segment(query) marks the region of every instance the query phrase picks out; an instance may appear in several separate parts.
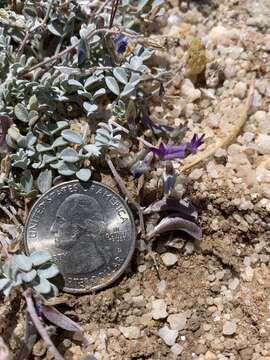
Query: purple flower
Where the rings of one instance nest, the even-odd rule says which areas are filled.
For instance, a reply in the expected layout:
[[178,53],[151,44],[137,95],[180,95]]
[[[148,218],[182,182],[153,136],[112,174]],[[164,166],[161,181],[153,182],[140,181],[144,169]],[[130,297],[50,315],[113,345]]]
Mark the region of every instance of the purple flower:
[[204,138],[205,134],[204,134],[199,137],[195,134],[192,138],[191,141],[187,143],[187,151],[190,153],[195,154],[197,152],[198,148],[199,147],[203,144],[204,140]]
[[129,41],[128,37],[121,34],[114,40],[114,44],[116,52],[119,54],[124,54],[128,46],[128,41]]
[[183,159],[190,154],[195,154],[197,151],[199,146],[203,143],[204,135],[204,134],[200,137],[199,137],[195,134],[192,139],[188,142],[183,144],[177,145],[166,145],[162,143],[160,145],[158,149],[156,148],[151,148],[150,150],[162,160],[166,160]]

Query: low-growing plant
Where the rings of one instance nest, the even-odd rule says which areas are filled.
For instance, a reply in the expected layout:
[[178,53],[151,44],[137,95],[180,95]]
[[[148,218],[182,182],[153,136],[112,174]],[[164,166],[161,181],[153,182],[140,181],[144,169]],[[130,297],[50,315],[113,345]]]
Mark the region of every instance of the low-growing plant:
[[[164,0],[125,0],[99,1],[73,0],[64,2],[60,0],[28,0],[24,1],[0,2],[0,141],[1,165],[0,188],[3,195],[0,201],[23,200],[25,208],[41,193],[45,192],[58,182],[76,178],[82,181],[89,181],[95,173],[101,173],[101,166],[108,166],[122,192],[139,214],[141,235],[150,240],[164,232],[180,230],[199,240],[201,236],[201,230],[196,224],[197,214],[192,205],[172,198],[177,176],[172,161],[183,158],[195,153],[203,142],[203,136],[195,136],[189,141],[181,143],[187,127],[176,129],[158,124],[150,117],[150,107],[155,98],[161,100],[172,73],[164,68],[152,67],[151,61],[156,48],[162,48],[161,44],[147,36],[152,26],[165,11]],[[2,242],[7,258],[1,266],[0,290],[8,297],[14,288],[22,289],[26,303],[26,325],[25,338],[18,359],[26,359],[30,353],[36,338],[29,334],[38,332],[56,359],[63,359],[50,338],[45,318],[55,325],[70,331],[80,331],[78,325],[46,303],[45,297],[57,296],[58,290],[52,280],[59,272],[47,251],[38,251],[27,256],[23,252],[12,254]],[[126,175],[139,184],[147,172],[153,171],[158,167],[162,167],[163,197],[144,208],[130,195],[125,182]],[[160,222],[145,234],[144,217],[154,212],[160,214]],[[126,168],[120,167],[114,164],[126,163]],[[148,131],[148,141],[142,136]]]

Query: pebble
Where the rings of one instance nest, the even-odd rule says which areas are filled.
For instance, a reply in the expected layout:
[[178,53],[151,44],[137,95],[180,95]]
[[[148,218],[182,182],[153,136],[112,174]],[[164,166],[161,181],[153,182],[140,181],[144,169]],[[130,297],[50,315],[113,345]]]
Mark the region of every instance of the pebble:
[[186,243],[184,248],[185,252],[184,254],[187,255],[192,255],[195,250],[195,247],[193,242],[191,241],[187,241],[187,243]]
[[183,350],[183,346],[182,346],[178,344],[174,344],[171,348],[172,353],[174,353],[176,355],[180,355]]
[[259,153],[264,155],[265,154],[269,154],[270,152],[270,136],[266,134],[259,134],[255,142],[257,146],[257,149]]
[[186,325],[187,319],[186,314],[184,313],[177,313],[179,314],[175,314],[169,315],[169,316],[167,320],[170,325],[171,329],[180,331],[184,329]]
[[262,167],[258,167],[256,170],[256,178],[258,182],[269,183],[270,181],[270,171]]
[[157,289],[160,294],[162,294],[166,291],[167,287],[167,284],[165,280],[161,280],[157,285]]
[[124,336],[125,338],[130,339],[138,339],[141,335],[140,329],[138,327],[134,326],[124,327],[120,326],[119,329]]
[[227,29],[223,26],[219,25],[217,26],[212,28],[210,32],[209,33],[208,38],[210,42],[216,45],[227,44],[225,45],[229,44],[231,39],[238,39],[240,35],[239,32],[239,30],[233,28],[229,29]]
[[178,331],[176,330],[171,330],[166,324],[165,326],[161,328],[158,332],[158,334],[164,341],[167,345],[172,346],[175,344],[176,339],[178,335]]
[[226,321],[223,326],[223,334],[227,336],[233,335],[236,331],[237,325],[236,327],[236,322],[234,321]]
[[163,254],[162,253],[161,258],[165,266],[169,267],[172,266],[177,263],[178,259],[178,258],[175,254],[168,252],[167,252]]
[[163,299],[159,299],[157,300],[153,300],[152,303],[152,315],[153,319],[157,320],[159,319],[163,319],[167,317],[168,316],[167,309],[166,311],[167,306],[164,300]]
[[209,351],[207,351],[204,356],[204,359],[207,360],[216,360],[217,358],[217,357],[213,352]]
[[203,169],[201,168],[199,169],[195,169],[190,173],[189,178],[193,180],[197,180],[201,177],[203,173]]
[[195,89],[193,84],[190,79],[185,79],[181,87],[181,91],[183,96],[188,99],[191,103],[200,98],[201,96],[201,92],[199,89]]
[[238,82],[235,87],[234,90],[234,95],[240,98],[241,99],[243,99],[245,96],[247,89],[247,84],[243,82]]
[[240,282],[238,278],[235,278],[230,281],[229,282],[229,288],[230,290],[234,290],[238,287]]

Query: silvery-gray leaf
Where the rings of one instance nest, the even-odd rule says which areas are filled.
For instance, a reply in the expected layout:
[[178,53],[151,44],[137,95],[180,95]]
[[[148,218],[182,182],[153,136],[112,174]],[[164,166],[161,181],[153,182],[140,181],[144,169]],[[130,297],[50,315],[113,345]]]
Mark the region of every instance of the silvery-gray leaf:
[[46,263],[47,262],[52,260],[52,256],[49,251],[45,250],[39,250],[41,251],[36,251],[30,254],[30,257],[32,262],[34,266],[38,266]]
[[54,148],[67,145],[69,143],[66,141],[60,136],[61,137],[56,138],[52,145],[52,148]]
[[49,144],[43,143],[45,144],[38,144],[37,143],[36,150],[41,153],[46,152],[52,150],[52,148],[50,144]]
[[10,280],[6,278],[1,278],[0,281],[0,291],[1,291],[9,284]]
[[127,83],[124,88],[120,96],[123,97],[130,95],[135,89],[135,87],[134,83]]
[[64,160],[66,162],[73,163],[77,162],[80,158],[79,154],[72,148],[65,148],[60,154],[60,158]]
[[54,163],[54,162],[49,164],[51,168],[56,169],[57,169],[63,166],[63,164],[65,164],[63,160],[60,160],[58,161]]
[[91,177],[91,170],[89,169],[80,169],[80,170],[76,172],[76,177],[80,180],[84,181],[88,181]]
[[120,67],[118,67],[113,69],[113,74],[116,79],[120,82],[125,85],[126,83],[127,85],[128,80],[128,76],[126,70]]
[[100,89],[96,91],[93,95],[93,100],[96,100],[97,98],[106,94],[106,90],[104,88],[100,88]]
[[69,79],[71,80],[68,80],[68,85],[71,85],[69,86],[75,89],[83,89],[83,85],[78,81],[73,79]]
[[75,174],[78,170],[76,166],[74,164],[70,163],[63,162],[58,168],[58,173],[64,176],[70,176]]
[[19,254],[21,255],[14,255],[13,258],[15,262],[19,269],[23,270],[24,271],[30,271],[32,268],[32,262],[31,258],[23,254]]
[[41,306],[41,310],[44,317],[52,323],[59,327],[68,331],[77,332],[81,331],[81,329],[78,324],[57,310],[56,308],[42,304]]
[[52,184],[52,171],[47,169],[46,169],[40,173],[37,179],[37,184],[38,188],[42,194],[43,193],[44,193],[51,188]]
[[24,137],[20,134],[20,133],[18,129],[15,127],[10,127],[8,130],[8,134],[12,140],[15,140],[13,141],[17,142],[22,138]]
[[89,154],[99,157],[97,156],[100,156],[100,149],[97,145],[93,144],[88,144],[90,145],[85,145],[84,148]]
[[88,114],[90,114],[94,112],[98,109],[98,106],[95,104],[93,104],[88,102],[84,102],[83,105],[84,109],[86,110]]
[[59,270],[57,266],[54,264],[50,264],[48,267],[39,269],[37,271],[38,275],[41,277],[48,279],[52,278],[59,274]]
[[43,278],[39,278],[39,284],[33,286],[36,291],[41,294],[46,294],[50,293],[51,289],[51,285],[49,281],[47,279]]
[[131,75],[129,82],[133,84],[135,87],[141,80],[141,76],[140,74],[136,72],[132,72]]
[[130,67],[136,70],[143,64],[143,60],[142,58],[138,56],[134,56],[134,58],[133,56],[130,62]]
[[179,212],[179,213],[182,217],[187,218],[191,220],[197,220],[198,216],[197,210],[195,208],[190,202],[188,203],[183,200],[179,200],[174,198],[164,198],[162,199],[157,201],[152,203],[152,204],[143,210],[143,214],[147,215],[155,212],[170,211]]
[[28,115],[29,125],[29,126],[33,126],[37,120],[38,120],[39,116],[38,112],[34,110],[31,110]]
[[25,106],[21,104],[16,104],[14,108],[14,112],[17,118],[21,121],[25,123],[27,123],[29,119],[28,116],[28,112]]
[[59,291],[57,287],[52,283],[51,284],[51,291],[54,297],[57,297],[59,295]]
[[25,136],[26,140],[26,143],[28,147],[29,147],[33,146],[36,142],[37,138],[34,134],[30,132],[31,133],[29,133]]
[[28,108],[31,110],[36,110],[37,112],[38,108],[38,100],[36,96],[37,95],[32,95],[29,100],[28,104]]
[[21,273],[21,277],[24,282],[32,282],[35,278],[37,274],[36,270],[32,269],[34,270],[28,271],[30,272]]
[[52,24],[52,22],[47,25],[48,30],[54,35],[60,37],[62,36],[62,29],[58,26],[56,25],[58,25],[55,20]]
[[92,76],[91,76],[85,81],[84,86],[85,89],[89,88],[90,86],[100,80],[99,77],[98,77],[94,75]]
[[21,180],[21,183],[26,193],[28,193],[32,190],[33,184],[33,177],[31,171],[28,169],[26,169],[23,174],[20,180]]
[[100,135],[108,139],[109,141],[111,138],[111,133],[109,133],[106,129],[102,128],[99,128],[97,131],[97,135]]
[[48,154],[44,154],[43,159],[44,164],[49,164],[57,160],[57,157],[53,155]]
[[172,192],[174,188],[176,182],[177,176],[171,161],[167,161],[166,164],[165,170],[162,175],[163,185],[164,192],[165,196],[169,196]]
[[149,235],[149,237],[153,237],[162,233],[167,232],[179,230],[185,232],[194,238],[198,240],[200,240],[202,236],[202,231],[200,227],[198,225],[191,221],[179,217],[179,214],[172,214],[162,219],[160,222],[153,230]]
[[83,142],[81,136],[75,132],[71,130],[63,130],[61,134],[64,139],[72,143],[79,144],[80,146]]
[[107,86],[111,91],[113,93],[116,95],[119,95],[120,93],[120,89],[118,84],[116,80],[111,76],[106,76],[105,78],[105,82]]

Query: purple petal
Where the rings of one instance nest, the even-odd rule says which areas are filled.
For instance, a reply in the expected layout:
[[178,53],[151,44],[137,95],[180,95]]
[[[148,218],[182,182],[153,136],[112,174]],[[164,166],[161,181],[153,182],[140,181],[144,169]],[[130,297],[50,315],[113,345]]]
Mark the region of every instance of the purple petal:
[[191,220],[195,221],[198,217],[198,213],[195,207],[190,203],[185,202],[184,200],[180,200],[172,198],[166,198],[168,199],[163,198],[163,199],[152,203],[152,204],[143,210],[143,214],[147,215],[152,213],[166,211],[172,211],[179,212],[179,216],[186,218],[187,220]]
[[200,227],[198,225],[191,221],[179,217],[179,214],[173,214],[166,217],[161,220],[161,221],[154,229],[149,235],[149,237],[153,237],[160,234],[167,232],[178,230],[184,231],[185,232],[194,238],[198,240],[200,240],[202,236],[202,231]]
[[60,312],[55,308],[51,306],[43,305],[41,305],[42,313],[50,322],[59,327],[66,330],[74,332],[79,332],[82,330],[81,329],[78,324]]

